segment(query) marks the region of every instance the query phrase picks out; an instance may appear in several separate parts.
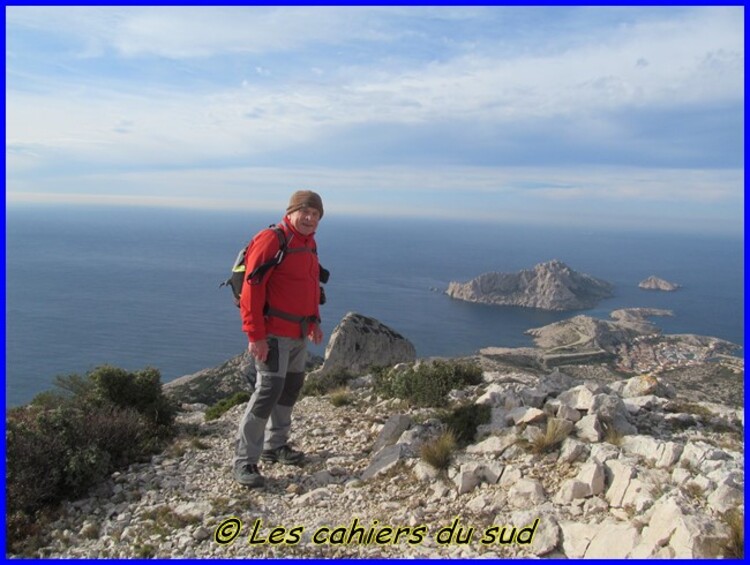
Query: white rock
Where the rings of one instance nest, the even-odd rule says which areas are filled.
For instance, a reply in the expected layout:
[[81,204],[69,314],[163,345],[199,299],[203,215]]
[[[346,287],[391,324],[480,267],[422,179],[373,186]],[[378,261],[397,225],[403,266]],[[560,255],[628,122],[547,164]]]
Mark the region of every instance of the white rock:
[[510,489],[509,494],[509,498],[512,504],[517,507],[523,507],[532,504],[542,504],[546,499],[544,489],[540,482],[534,479],[519,479]]
[[577,499],[582,499],[590,495],[590,487],[578,479],[566,479],[561,485],[554,499],[556,503],[563,505],[567,504]]
[[630,482],[637,474],[636,468],[630,463],[619,460],[610,460],[603,463],[608,471],[608,480],[609,486],[606,492],[605,498],[611,506],[617,507],[621,507]]
[[573,463],[585,457],[588,451],[587,445],[580,441],[573,438],[566,438],[561,445],[558,462]]
[[600,494],[604,491],[605,483],[605,471],[603,465],[594,461],[590,461],[582,466],[576,478],[579,481],[587,486],[587,494],[584,496],[595,496]]
[[466,463],[461,465],[459,471],[454,480],[460,494],[464,494],[473,490],[481,483],[481,468],[479,464],[475,463]]
[[661,500],[655,504],[648,526],[643,530],[641,540],[637,547],[632,551],[632,558],[643,558],[660,555],[668,545],[670,549],[669,553],[678,558],[707,558],[720,556],[721,550],[721,544],[727,534],[725,525],[709,517],[697,516],[686,514],[674,498],[669,497]]
[[547,555],[558,547],[561,539],[560,528],[555,517],[547,513],[540,513],[536,510],[527,510],[514,513],[511,517],[511,523],[520,529],[532,526],[537,519],[538,521],[534,530],[530,551],[533,555],[538,556]]
[[580,385],[561,393],[558,397],[559,400],[570,407],[577,410],[588,411],[593,403],[594,395],[590,389],[584,385]]
[[597,558],[620,559],[627,558],[639,542],[640,536],[638,529],[633,525],[625,523],[606,522],[595,527],[595,533],[584,554],[584,558]]
[[557,410],[556,409],[555,416],[558,418],[568,420],[574,423],[579,421],[581,418],[581,413],[577,410],[565,404],[561,404]]
[[521,406],[510,411],[509,416],[516,425],[523,424],[528,424],[543,421],[546,419],[546,414],[541,410],[537,408]]
[[586,415],[574,425],[579,438],[593,443],[598,442],[603,438],[603,431],[596,415]]
[[523,476],[523,472],[519,467],[511,465],[507,465],[504,469],[499,481],[500,486],[504,488],[509,489],[515,484],[521,480]]
[[466,453],[492,455],[500,455],[509,447],[518,441],[518,437],[514,431],[511,433],[507,433],[499,435],[493,435],[478,443],[471,445],[466,448]]
[[412,469],[412,471],[417,479],[421,481],[431,481],[437,478],[439,474],[439,470],[426,462],[419,460]]
[[718,487],[714,492],[710,494],[707,500],[711,508],[721,513],[724,513],[734,508],[737,508],[744,504],[744,495],[743,491],[728,485],[724,484]]
[[493,406],[501,404],[503,400],[505,388],[501,385],[494,383],[488,386],[486,391],[476,400],[476,404],[483,405]]
[[583,558],[586,553],[588,547],[595,534],[592,524],[567,521],[560,521],[559,523],[562,540],[562,548],[567,558],[572,559],[578,559]]

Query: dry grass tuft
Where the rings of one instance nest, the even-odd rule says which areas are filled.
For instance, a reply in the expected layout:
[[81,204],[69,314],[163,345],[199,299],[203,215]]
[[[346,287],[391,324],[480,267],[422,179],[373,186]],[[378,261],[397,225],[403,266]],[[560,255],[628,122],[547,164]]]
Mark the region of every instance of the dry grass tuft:
[[437,438],[423,445],[420,452],[421,459],[436,469],[442,470],[447,468],[454,452],[457,446],[456,438],[452,432],[448,431],[443,433]]
[[570,432],[570,427],[566,425],[564,421],[556,418],[552,418],[547,421],[547,427],[545,433],[535,437],[529,444],[533,453],[540,454],[547,453],[557,448],[566,438]]

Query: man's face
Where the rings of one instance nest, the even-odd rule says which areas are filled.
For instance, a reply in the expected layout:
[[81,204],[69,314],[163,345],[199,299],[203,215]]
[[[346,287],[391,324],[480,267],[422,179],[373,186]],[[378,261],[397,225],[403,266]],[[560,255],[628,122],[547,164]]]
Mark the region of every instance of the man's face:
[[309,235],[315,232],[318,226],[320,219],[320,213],[316,208],[306,207],[289,214],[289,218],[294,228],[302,235]]

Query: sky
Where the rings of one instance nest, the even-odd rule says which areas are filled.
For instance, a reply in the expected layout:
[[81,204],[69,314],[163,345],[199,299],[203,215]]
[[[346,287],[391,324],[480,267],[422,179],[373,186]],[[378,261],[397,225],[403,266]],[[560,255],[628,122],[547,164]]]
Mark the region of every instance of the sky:
[[283,211],[292,191],[309,188],[322,194],[327,214],[472,219],[552,225],[735,234],[744,232],[744,7],[120,7],[6,7],[6,203],[100,204]]

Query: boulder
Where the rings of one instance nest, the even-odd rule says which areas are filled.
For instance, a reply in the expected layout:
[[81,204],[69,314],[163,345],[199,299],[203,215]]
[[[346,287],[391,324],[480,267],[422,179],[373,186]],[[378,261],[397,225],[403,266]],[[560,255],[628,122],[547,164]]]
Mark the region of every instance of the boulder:
[[381,449],[398,441],[403,432],[409,429],[412,424],[412,420],[410,416],[405,414],[395,414],[388,418],[377,438],[372,448],[373,454],[381,450]]
[[400,334],[377,320],[349,311],[335,328],[326,348],[324,362],[321,369],[311,374],[311,378],[337,370],[344,370],[355,374],[366,371],[372,367],[388,367],[401,363],[413,363],[416,359],[416,352],[412,343]]

